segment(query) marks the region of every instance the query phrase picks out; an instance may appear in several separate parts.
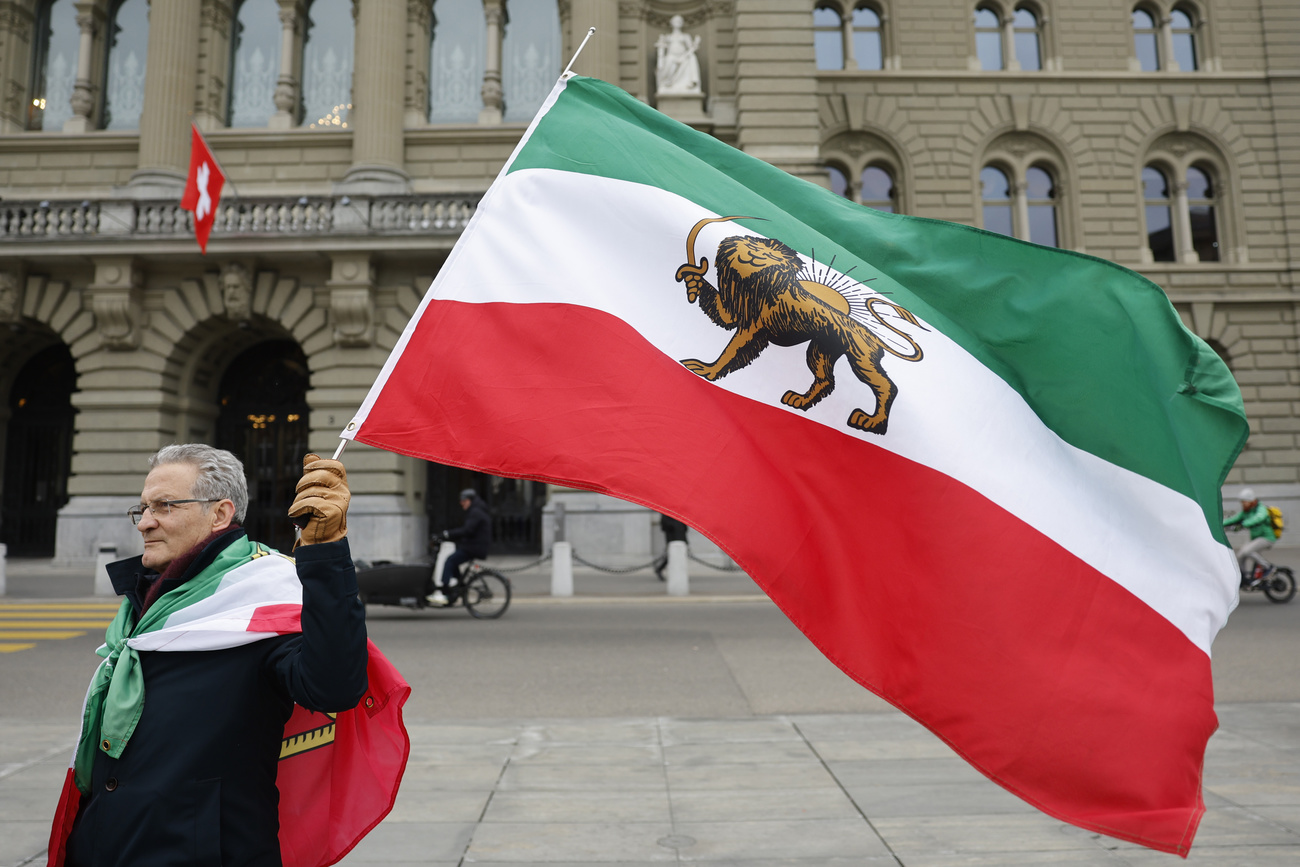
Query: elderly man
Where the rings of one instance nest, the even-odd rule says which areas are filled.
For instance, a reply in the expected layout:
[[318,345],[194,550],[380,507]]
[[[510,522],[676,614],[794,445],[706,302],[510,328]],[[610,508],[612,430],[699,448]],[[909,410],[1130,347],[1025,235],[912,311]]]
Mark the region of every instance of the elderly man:
[[145,554],[108,566],[115,590],[126,598],[98,653],[105,657],[90,684],[72,777],[52,838],[50,862],[86,867],[105,865],[281,865],[277,773],[286,724],[297,705],[319,712],[350,711],[367,693],[367,643],[364,617],[345,533],[349,496],[343,464],[308,454],[290,515],[300,517],[301,539],[293,560],[249,539],[241,526],[249,499],[242,465],[233,454],[204,445],[168,445],[152,457],[139,504],[127,511],[143,538]]

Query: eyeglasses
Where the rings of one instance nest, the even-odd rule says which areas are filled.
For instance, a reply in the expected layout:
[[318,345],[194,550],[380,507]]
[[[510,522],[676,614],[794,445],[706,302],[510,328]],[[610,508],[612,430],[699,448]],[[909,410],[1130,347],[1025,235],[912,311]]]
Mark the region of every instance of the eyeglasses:
[[221,502],[221,499],[178,499],[176,500],[164,500],[154,501],[148,504],[141,504],[130,507],[127,512],[132,521],[133,525],[137,525],[142,518],[147,508],[155,517],[162,515],[169,515],[173,506],[196,503],[210,503]]

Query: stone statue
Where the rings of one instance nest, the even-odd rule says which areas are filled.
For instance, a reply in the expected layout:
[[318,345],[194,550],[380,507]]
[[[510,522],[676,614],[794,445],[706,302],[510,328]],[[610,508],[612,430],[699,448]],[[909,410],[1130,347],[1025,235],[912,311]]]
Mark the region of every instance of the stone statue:
[[251,282],[248,271],[242,264],[236,262],[223,265],[220,276],[220,282],[226,318],[238,322],[247,322],[251,317]]
[[681,15],[674,15],[670,20],[672,33],[660,35],[656,42],[657,61],[656,72],[657,94],[697,96],[702,94],[700,68],[697,53],[700,42],[700,36],[691,36],[681,31],[684,21]]

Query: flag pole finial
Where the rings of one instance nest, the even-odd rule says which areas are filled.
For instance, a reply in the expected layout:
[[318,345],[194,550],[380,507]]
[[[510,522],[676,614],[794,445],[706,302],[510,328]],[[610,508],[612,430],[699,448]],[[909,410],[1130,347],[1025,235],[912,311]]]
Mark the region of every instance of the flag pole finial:
[[596,33],[596,29],[593,25],[589,30],[561,75],[562,79],[571,75],[571,69],[583,49],[592,36]]

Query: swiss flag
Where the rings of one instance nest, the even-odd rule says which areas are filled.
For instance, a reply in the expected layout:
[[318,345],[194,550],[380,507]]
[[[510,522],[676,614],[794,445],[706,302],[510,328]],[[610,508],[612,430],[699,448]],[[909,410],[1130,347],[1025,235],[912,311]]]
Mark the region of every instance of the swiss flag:
[[181,202],[181,207],[194,213],[196,239],[202,251],[206,253],[206,246],[214,221],[221,190],[225,179],[216,160],[197,127],[192,125],[192,138],[191,161],[185,190]]

